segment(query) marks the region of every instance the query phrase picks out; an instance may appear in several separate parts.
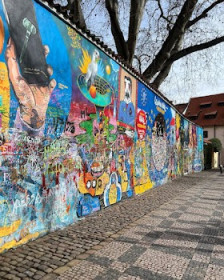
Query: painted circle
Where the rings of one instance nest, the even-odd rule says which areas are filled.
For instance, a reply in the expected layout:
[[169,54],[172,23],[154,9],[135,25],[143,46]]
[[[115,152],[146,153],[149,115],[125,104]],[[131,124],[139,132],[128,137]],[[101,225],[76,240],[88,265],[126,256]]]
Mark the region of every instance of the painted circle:
[[89,91],[92,98],[96,98],[96,87],[92,85],[91,84]]
[[105,69],[107,74],[110,75],[111,73],[111,69],[110,65],[107,65]]

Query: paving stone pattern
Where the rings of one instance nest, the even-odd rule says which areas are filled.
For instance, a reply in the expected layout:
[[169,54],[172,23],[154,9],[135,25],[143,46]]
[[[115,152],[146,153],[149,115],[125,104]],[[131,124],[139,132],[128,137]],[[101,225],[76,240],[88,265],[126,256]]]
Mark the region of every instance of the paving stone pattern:
[[[197,176],[198,181],[195,185],[167,203],[163,204],[155,210],[134,222],[130,228],[120,231],[120,235],[101,249],[90,255],[86,259],[81,261],[60,275],[57,280],[85,279],[104,280],[141,280],[145,279],[166,280],[178,279],[187,280],[224,280],[224,196],[224,177],[218,173],[204,172]],[[193,177],[185,177],[190,179],[191,181]]]
[[49,234],[25,245],[0,255],[0,279],[41,279],[45,280],[58,279],[105,279],[165,279],[224,279],[224,223],[223,219],[224,203],[224,191],[223,176],[213,172],[203,172],[179,178],[163,186],[150,190],[142,195],[131,198],[96,213],[81,220],[77,223],[66,228]]

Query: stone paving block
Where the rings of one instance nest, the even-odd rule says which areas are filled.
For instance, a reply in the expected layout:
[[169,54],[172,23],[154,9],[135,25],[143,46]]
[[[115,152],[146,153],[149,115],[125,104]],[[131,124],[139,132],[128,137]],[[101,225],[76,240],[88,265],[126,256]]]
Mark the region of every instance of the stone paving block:
[[193,255],[194,255],[195,249],[191,248],[184,248],[184,249],[180,247],[181,248],[176,247],[172,247],[164,245],[152,244],[151,248],[154,250],[161,252],[170,254],[175,255],[179,257],[183,257],[187,259],[192,259]]
[[183,214],[180,212],[173,212],[173,213],[169,215],[169,218],[177,219]]
[[193,256],[192,259],[194,261],[205,263],[209,264],[208,263],[210,262],[210,258],[212,258],[210,256],[206,254],[207,255],[203,255],[196,252]]
[[173,223],[171,228],[170,229],[170,230],[174,230],[180,232],[191,233],[195,235],[200,235],[204,232],[204,228],[198,224],[195,224],[187,222],[180,222],[179,218],[177,221]]
[[204,280],[223,280],[224,278],[224,267],[212,264],[211,263],[208,267]]
[[83,261],[80,262],[80,263],[69,270],[63,275],[63,274],[56,279],[58,280],[62,280],[67,279],[65,280],[75,279],[79,280],[80,279],[92,280],[100,274],[102,274],[105,270],[106,269],[96,264],[94,264],[85,260]]
[[171,227],[174,222],[173,220],[163,220],[158,226],[158,227],[167,228]]
[[[125,270],[125,274],[129,276],[125,279],[134,279],[153,280],[174,280],[174,278],[167,275],[165,275],[160,272],[156,272],[143,268],[135,266],[132,266]],[[130,278],[129,277],[130,275]]]
[[53,273],[61,275],[62,274],[71,268],[68,266],[63,266],[61,267],[60,267],[55,270],[54,271]]
[[223,259],[224,258],[219,258],[221,259],[211,257],[210,260],[210,264],[219,265],[217,266],[223,267],[224,262]]
[[44,277],[38,274],[37,274],[33,276],[33,279],[38,280],[43,278]]
[[84,260],[88,258],[89,256],[89,254],[81,254],[77,256],[77,259],[82,260]]
[[117,270],[110,268],[106,271],[107,272],[102,273],[94,278],[94,280],[115,280],[119,279],[119,278],[121,275],[121,273]]
[[18,280],[22,279],[12,274],[8,274],[4,276],[5,279],[14,280]]
[[121,236],[115,240],[117,241],[115,242],[120,242],[118,241],[132,244],[136,244],[139,240],[135,238],[130,238],[125,236]]
[[110,267],[112,265],[113,261],[106,257],[94,256],[96,255],[92,255],[88,257],[87,261],[97,264],[103,267],[105,266],[106,267]]
[[135,245],[134,245],[122,255],[118,258],[118,261],[129,264],[133,264],[137,259],[141,257],[141,256],[147,249],[143,247]]
[[135,266],[152,271],[156,272],[157,273],[159,272],[168,276],[169,277],[175,277],[180,280],[183,276],[190,261],[190,260],[185,258],[170,254],[156,251],[151,249],[149,249],[144,253],[143,253],[139,259],[134,263]]
[[53,273],[51,273],[41,278],[41,280],[53,280],[57,279],[58,275]]
[[122,242],[117,242],[115,241],[106,246],[101,250],[98,250],[95,255],[104,257],[108,257],[110,259],[117,259],[129,249],[129,248],[133,245]]
[[190,233],[172,232],[168,231],[162,235],[161,238],[157,239],[154,243],[154,244],[167,246],[172,247],[176,247],[184,249],[189,248],[196,248],[200,239],[200,236],[196,235],[188,234]]
[[222,259],[224,263],[224,244],[222,245],[217,244],[217,245],[215,244],[213,248],[213,251],[211,257],[214,258]]
[[72,260],[65,265],[71,267],[72,267],[76,265],[81,262],[81,260],[75,259],[73,260]]
[[123,275],[119,277],[118,280],[143,280],[143,278],[141,278],[137,276],[137,277],[126,274],[121,274]]
[[185,280],[189,280],[194,279],[203,280],[205,276],[208,267],[208,263],[196,261],[195,260],[191,260],[184,274],[182,279]]

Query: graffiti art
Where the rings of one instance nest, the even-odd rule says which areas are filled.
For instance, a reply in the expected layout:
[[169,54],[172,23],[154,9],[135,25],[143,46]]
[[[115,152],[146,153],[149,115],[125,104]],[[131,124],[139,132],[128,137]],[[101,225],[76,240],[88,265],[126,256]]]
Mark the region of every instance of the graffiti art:
[[203,130],[190,122],[179,114],[172,105],[141,82],[108,55],[96,44],[92,43],[73,27],[34,0],[17,0],[15,5],[14,0],[0,0],[0,252],[18,246],[49,232],[66,226],[77,221],[82,217],[119,202],[125,198],[140,194],[153,187],[158,186],[179,175],[203,170]]

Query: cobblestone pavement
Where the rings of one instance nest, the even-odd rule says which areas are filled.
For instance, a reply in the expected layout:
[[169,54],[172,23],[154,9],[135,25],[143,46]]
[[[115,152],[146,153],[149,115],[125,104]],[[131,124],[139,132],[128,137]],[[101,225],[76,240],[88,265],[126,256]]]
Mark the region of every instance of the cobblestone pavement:
[[224,280],[224,221],[223,217],[224,211],[224,177],[216,173],[203,173],[207,175],[207,180],[201,180],[202,178],[198,176],[198,183],[167,203],[163,204],[157,209],[134,222],[130,228],[120,231],[119,236],[99,250],[86,256],[84,260],[80,260],[74,267],[69,269],[56,279],[61,280],[75,279],[114,280],[150,279],[161,280],[181,279],[186,280]]
[[217,172],[204,172],[197,174],[191,175],[180,178],[163,186],[150,190],[142,195],[121,202],[111,207],[102,210],[62,230],[56,231],[18,248],[0,255],[0,279],[41,279],[45,280],[56,279],[60,280],[73,279],[93,279],[98,280],[117,279],[121,280],[128,279],[160,279],[164,280],[175,279],[188,279],[192,280],[205,279],[224,279],[224,222],[223,218],[224,206],[224,177]]

